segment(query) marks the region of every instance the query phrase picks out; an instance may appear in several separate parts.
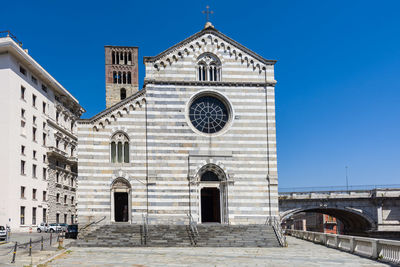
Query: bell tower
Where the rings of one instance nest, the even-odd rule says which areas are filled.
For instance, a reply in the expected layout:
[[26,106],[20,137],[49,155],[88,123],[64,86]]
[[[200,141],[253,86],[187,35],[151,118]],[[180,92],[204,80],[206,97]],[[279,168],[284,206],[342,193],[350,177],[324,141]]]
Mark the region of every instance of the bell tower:
[[105,46],[105,66],[106,88],[106,108],[110,107],[131,95],[138,91],[138,47],[114,46]]

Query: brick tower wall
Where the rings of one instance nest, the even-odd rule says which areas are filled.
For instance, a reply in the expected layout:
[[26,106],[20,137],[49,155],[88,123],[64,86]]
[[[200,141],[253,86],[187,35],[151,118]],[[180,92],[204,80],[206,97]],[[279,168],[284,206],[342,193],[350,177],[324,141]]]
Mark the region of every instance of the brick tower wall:
[[[106,91],[106,109],[121,101],[121,90],[123,87],[126,91],[126,97],[127,97],[137,92],[139,88],[138,79],[138,47],[105,46],[105,69]],[[122,77],[115,82],[115,74],[120,75]],[[130,73],[130,82],[128,82],[128,73]],[[125,80],[124,82],[123,75],[125,73]]]

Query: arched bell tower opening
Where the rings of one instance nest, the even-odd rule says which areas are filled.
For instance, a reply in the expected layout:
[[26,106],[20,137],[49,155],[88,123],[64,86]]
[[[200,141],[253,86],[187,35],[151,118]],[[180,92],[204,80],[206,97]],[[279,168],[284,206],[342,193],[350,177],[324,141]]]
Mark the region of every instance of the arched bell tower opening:
[[221,168],[214,164],[207,164],[199,170],[198,174],[199,184],[199,217],[201,223],[228,223],[228,200],[226,183],[227,179],[225,172]]
[[131,186],[129,182],[124,178],[120,178],[115,179],[112,185],[111,190],[111,203],[112,201],[111,210],[111,222],[131,222]]

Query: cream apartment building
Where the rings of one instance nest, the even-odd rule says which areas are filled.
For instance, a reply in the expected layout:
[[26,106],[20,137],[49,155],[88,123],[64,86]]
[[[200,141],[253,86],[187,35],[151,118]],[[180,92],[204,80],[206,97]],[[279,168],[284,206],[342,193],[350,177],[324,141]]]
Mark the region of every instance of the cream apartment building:
[[21,231],[36,230],[35,226],[43,222],[61,222],[71,223],[76,221],[75,196],[77,172],[76,146],[77,142],[75,122],[84,111],[77,100],[68,91],[22,48],[22,44],[9,32],[2,32],[0,36],[0,111],[2,115],[0,119],[0,142],[1,146],[0,157],[0,225],[9,225],[14,232]]

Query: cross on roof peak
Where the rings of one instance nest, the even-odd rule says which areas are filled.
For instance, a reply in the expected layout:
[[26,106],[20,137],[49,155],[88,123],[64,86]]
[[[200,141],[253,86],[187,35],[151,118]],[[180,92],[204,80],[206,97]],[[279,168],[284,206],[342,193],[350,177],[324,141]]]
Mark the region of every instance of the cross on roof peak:
[[206,14],[206,21],[209,22],[209,18],[210,14],[212,14],[215,12],[209,9],[211,8],[207,5],[206,8],[206,10],[203,10],[202,13],[205,14]]

